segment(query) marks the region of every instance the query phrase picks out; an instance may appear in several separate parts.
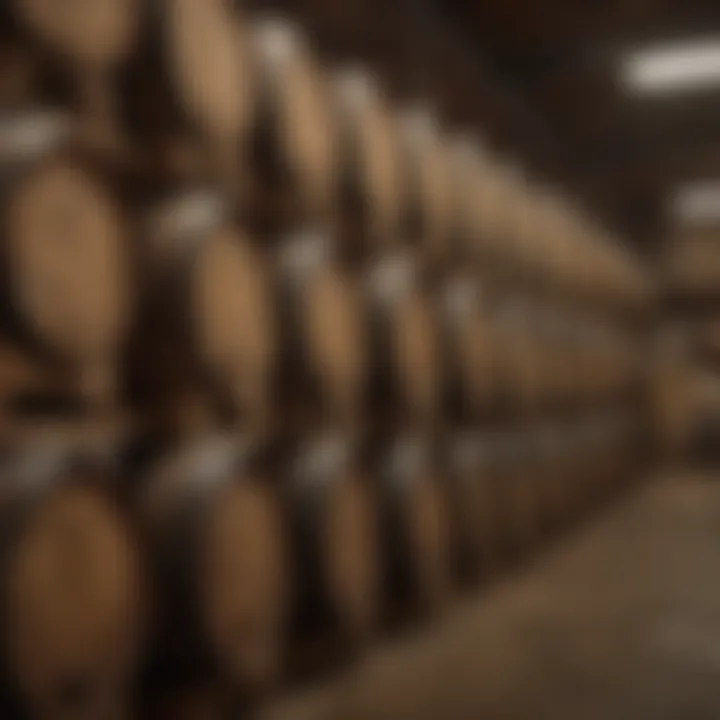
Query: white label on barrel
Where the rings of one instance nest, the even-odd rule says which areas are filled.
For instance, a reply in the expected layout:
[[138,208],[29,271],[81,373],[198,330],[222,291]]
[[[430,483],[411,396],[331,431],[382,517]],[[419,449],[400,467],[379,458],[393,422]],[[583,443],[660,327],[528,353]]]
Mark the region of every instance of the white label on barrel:
[[406,111],[401,118],[401,127],[404,132],[404,137],[415,146],[429,144],[435,137],[435,130],[438,124],[431,110],[426,107],[415,107]]
[[160,237],[176,240],[180,238],[183,243],[196,242],[210,229],[219,225],[225,216],[225,206],[223,201],[215,192],[208,190],[200,190],[174,199],[161,207],[155,215],[155,228]]
[[36,491],[41,490],[48,485],[51,480],[62,474],[65,470],[70,457],[67,445],[61,442],[44,441],[26,449],[17,456],[11,459],[3,469],[8,475],[16,481],[22,483],[25,489]]
[[338,73],[334,83],[338,98],[348,110],[354,113],[358,113],[376,100],[378,93],[377,88],[368,74],[359,68],[347,68]]
[[400,489],[404,489],[410,486],[419,475],[427,461],[427,452],[424,442],[417,438],[406,438],[396,442],[391,451],[388,464],[388,474],[394,486]]
[[314,271],[329,259],[330,251],[330,241],[327,233],[320,231],[307,230],[290,236],[281,244],[279,252],[279,264],[285,275],[291,280],[305,282]]
[[16,116],[0,118],[0,161],[5,162],[27,161],[35,159],[52,149],[69,136],[70,132],[70,121],[67,115],[55,112],[38,112]]
[[292,61],[303,46],[299,32],[288,20],[281,18],[263,18],[257,22],[255,34],[257,48],[263,60],[274,66],[283,66]]
[[350,446],[347,440],[341,437],[326,436],[311,444],[295,461],[293,469],[293,477],[303,487],[325,485],[333,481],[348,464],[350,456]]
[[181,470],[187,483],[201,485],[205,487],[209,484],[220,484],[226,481],[242,458],[249,451],[250,443],[233,437],[215,437],[204,441],[186,451],[180,459]]
[[375,265],[368,278],[368,289],[371,299],[383,307],[392,307],[411,290],[414,284],[414,268],[412,260],[408,257],[403,255],[395,255],[386,258]]

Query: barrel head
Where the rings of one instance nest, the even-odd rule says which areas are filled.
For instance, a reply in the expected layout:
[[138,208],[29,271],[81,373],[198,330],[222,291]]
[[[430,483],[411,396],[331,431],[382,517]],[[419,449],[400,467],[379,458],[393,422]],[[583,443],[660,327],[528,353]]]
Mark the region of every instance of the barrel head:
[[282,670],[285,639],[288,589],[288,572],[284,530],[278,498],[268,486],[245,478],[229,485],[213,502],[202,545],[199,582],[201,621],[222,673],[239,687],[255,691],[267,689],[278,680]]
[[412,293],[405,297],[396,309],[394,332],[394,339],[399,383],[409,410],[416,417],[429,418],[436,407],[437,399],[438,369],[437,365],[435,329],[429,307],[420,294]]
[[415,576],[419,601],[422,608],[433,611],[438,609],[448,600],[451,589],[450,556],[450,533],[449,520],[444,495],[436,478],[429,474],[418,477],[406,498],[405,519]]
[[183,106],[189,116],[209,137],[222,140],[236,138],[249,129],[254,105],[254,95],[248,45],[241,19],[229,0],[163,0],[166,45],[171,74]]
[[369,75],[356,70],[346,70],[337,75],[333,84],[334,96],[338,119],[346,142],[345,157],[349,166],[343,170],[349,174],[349,183],[359,197],[354,199],[362,203],[368,230],[368,239],[371,243],[390,244],[399,229],[399,201],[401,186],[399,171],[398,135],[396,126],[387,103],[380,90]]
[[128,249],[119,207],[93,174],[72,160],[53,158],[34,167],[10,192],[6,199],[7,246],[11,299],[15,309],[44,345],[57,353],[73,360],[103,358],[112,355],[122,340],[130,312],[131,296]]
[[305,303],[305,319],[310,363],[316,368],[330,405],[339,416],[352,420],[360,404],[365,363],[361,310],[358,297],[349,279],[343,276],[333,267],[327,266],[320,269],[307,285],[304,295]]
[[376,629],[380,614],[381,585],[378,510],[376,499],[365,479],[356,473],[351,473],[332,484],[327,498],[324,536],[326,573],[330,595],[341,623],[341,630],[350,642],[362,644],[367,641]]
[[336,152],[336,129],[332,119],[329,90],[324,73],[305,44],[299,29],[283,19],[274,18],[261,20],[253,29],[254,58],[259,70],[259,82],[263,84],[271,116],[277,132],[278,150],[282,162],[288,171],[293,184],[293,191],[297,193],[309,214],[327,210],[332,200],[336,181],[337,165]]
[[201,247],[191,268],[190,287],[190,313],[197,355],[210,373],[222,385],[230,389],[233,399],[247,411],[260,413],[265,406],[268,378],[275,351],[273,314],[268,276],[263,262],[244,237],[234,230],[221,228],[211,234]]
[[128,689],[140,647],[142,600],[140,561],[134,540],[113,504],[91,487],[71,484],[55,488],[30,513],[13,546],[8,549],[5,581],[7,608],[7,660],[11,673],[29,706],[37,711],[39,716],[100,718],[112,705],[113,692],[117,701]]
[[141,3],[137,0],[76,0],[71,3],[59,3],[52,0],[14,0],[15,9],[20,18],[38,40],[52,50],[74,61],[87,65],[106,67],[114,64],[128,55],[132,49],[137,36]]

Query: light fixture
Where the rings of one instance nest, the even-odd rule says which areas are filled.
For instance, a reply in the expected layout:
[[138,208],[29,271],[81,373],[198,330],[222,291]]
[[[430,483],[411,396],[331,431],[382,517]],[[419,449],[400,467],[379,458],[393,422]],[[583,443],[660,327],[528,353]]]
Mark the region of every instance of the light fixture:
[[678,189],[672,199],[672,212],[674,219],[682,224],[720,224],[720,180],[715,181],[698,182],[687,185]]
[[643,93],[690,91],[720,84],[720,38],[706,38],[692,41],[667,44],[637,50],[627,57],[622,67],[622,78],[625,85],[632,91]]

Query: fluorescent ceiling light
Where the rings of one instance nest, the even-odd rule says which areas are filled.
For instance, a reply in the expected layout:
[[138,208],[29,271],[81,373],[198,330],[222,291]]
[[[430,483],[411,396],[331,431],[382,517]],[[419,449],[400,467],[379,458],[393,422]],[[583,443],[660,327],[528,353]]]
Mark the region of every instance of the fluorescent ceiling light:
[[720,38],[699,40],[692,42],[665,45],[639,50],[628,56],[623,66],[623,80],[630,89],[639,92],[683,91],[696,89],[720,84]]
[[675,219],[684,224],[720,224],[720,181],[695,183],[679,189],[672,201],[672,209]]

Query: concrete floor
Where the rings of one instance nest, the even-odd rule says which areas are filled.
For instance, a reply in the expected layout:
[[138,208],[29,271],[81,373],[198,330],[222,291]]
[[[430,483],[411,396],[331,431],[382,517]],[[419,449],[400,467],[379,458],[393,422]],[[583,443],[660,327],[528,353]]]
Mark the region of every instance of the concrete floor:
[[409,637],[386,643],[368,659],[342,676],[273,704],[260,714],[261,720],[507,720],[695,720],[720,718],[720,483],[698,477],[659,481],[640,488],[515,576],[460,603],[447,617]]

